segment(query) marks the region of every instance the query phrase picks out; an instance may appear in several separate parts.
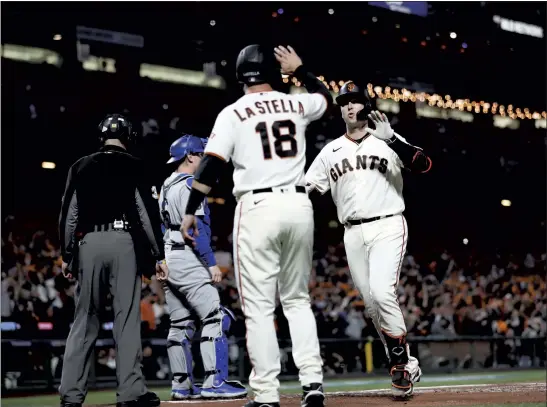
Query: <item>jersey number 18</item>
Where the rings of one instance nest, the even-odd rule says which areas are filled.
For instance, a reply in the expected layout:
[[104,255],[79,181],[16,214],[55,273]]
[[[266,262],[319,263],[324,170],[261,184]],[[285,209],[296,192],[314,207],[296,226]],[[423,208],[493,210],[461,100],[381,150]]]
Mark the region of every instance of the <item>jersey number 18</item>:
[[[296,130],[295,124],[290,120],[285,120],[281,121],[275,121],[271,127],[272,133],[275,139],[274,144],[276,155],[281,158],[286,158],[295,157],[298,151],[297,142],[295,138]],[[264,159],[268,160],[272,158],[272,154],[271,150],[267,124],[266,122],[259,122],[255,128],[255,130],[261,137]],[[290,149],[283,149],[283,142],[290,142]],[[287,129],[287,134],[281,134],[281,129]]]

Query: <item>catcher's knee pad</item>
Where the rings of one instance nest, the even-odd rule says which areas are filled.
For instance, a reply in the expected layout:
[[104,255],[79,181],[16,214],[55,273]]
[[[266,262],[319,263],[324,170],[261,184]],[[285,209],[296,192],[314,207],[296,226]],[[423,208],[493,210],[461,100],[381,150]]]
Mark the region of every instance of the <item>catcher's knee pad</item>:
[[191,316],[190,317],[172,321],[167,340],[167,349],[173,372],[173,380],[182,383],[189,377],[192,381],[193,359],[191,345],[196,329],[195,324]]
[[227,336],[232,320],[236,318],[230,311],[220,305],[219,308],[211,313],[202,321],[203,327],[200,347],[204,365],[205,376],[214,375],[214,385],[219,385],[228,378],[229,349]]

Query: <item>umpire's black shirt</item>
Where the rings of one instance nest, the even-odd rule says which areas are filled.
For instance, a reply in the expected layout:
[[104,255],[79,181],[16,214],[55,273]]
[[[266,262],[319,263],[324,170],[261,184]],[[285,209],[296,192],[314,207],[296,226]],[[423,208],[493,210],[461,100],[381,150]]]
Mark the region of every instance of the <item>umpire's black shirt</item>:
[[70,264],[77,249],[77,235],[93,231],[95,225],[103,225],[124,219],[129,223],[133,237],[138,239],[138,248],[150,248],[150,255],[157,260],[165,259],[159,211],[152,195],[151,185],[147,181],[147,176],[143,161],[131,155],[124,148],[113,145],[105,145],[99,152],[80,158],[69,170],[59,221],[59,232],[63,261]]

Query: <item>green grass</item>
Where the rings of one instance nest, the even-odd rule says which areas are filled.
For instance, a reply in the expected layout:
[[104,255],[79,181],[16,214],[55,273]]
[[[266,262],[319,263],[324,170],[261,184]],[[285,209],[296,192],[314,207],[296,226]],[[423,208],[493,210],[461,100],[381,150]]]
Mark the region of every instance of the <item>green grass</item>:
[[[499,372],[491,371],[483,373],[456,374],[450,375],[425,375],[416,387],[427,387],[449,385],[495,384],[512,383],[535,382],[545,383],[547,379],[545,370],[528,370],[526,371],[517,371]],[[389,389],[390,379],[386,376],[377,375],[375,376],[366,376],[362,378],[346,379],[331,379],[325,381],[325,388],[326,392]],[[21,398],[2,398],[2,407],[55,407],[59,405],[59,395],[44,395]],[[115,402],[115,392],[111,390],[89,392],[85,404],[105,404]],[[297,394],[301,391],[298,382],[283,382],[282,387],[282,394]],[[168,400],[170,396],[170,388],[152,388],[163,400]],[[511,407],[543,407],[545,403],[522,403],[520,404],[512,404]],[[477,405],[473,407],[498,407],[494,405],[483,406]],[[500,407],[508,407],[507,404],[498,406]],[[492,378],[484,377],[485,376],[492,376]]]

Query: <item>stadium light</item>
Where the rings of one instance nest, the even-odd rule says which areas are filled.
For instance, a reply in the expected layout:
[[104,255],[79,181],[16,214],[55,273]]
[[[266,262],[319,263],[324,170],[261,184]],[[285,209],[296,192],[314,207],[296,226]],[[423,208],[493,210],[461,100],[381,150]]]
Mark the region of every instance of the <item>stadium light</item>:
[[466,245],[469,243],[469,240],[466,238],[463,239],[463,244]]
[[54,169],[56,168],[56,164],[52,162],[49,162],[45,161],[43,162],[42,163],[42,168],[45,169]]
[[53,40],[56,41],[58,41],[62,39],[62,35],[60,34],[56,34],[53,36]]
[[502,201],[501,199],[501,205],[505,207],[509,207],[513,204],[512,203],[511,201],[507,199],[503,199]]
[[457,38],[457,34],[455,32],[451,32],[450,34],[450,38],[454,39]]

